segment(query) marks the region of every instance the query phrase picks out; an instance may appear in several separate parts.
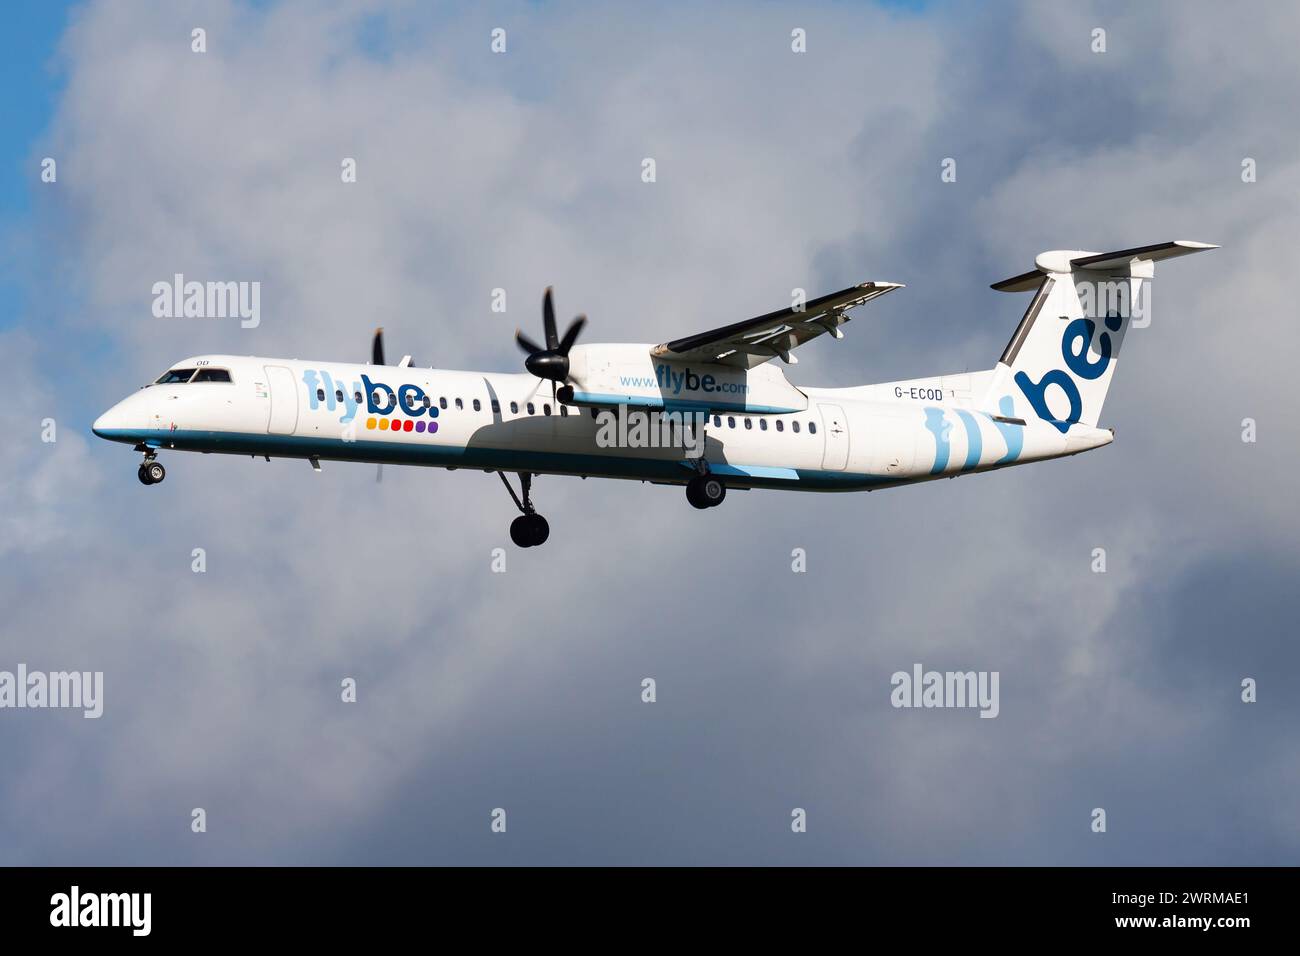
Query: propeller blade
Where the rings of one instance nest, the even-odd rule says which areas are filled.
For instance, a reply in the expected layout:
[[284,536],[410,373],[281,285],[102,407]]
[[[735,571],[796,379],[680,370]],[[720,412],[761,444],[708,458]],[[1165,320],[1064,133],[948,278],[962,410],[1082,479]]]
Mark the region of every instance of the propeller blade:
[[522,350],[530,355],[539,353],[545,351],[525,335],[523,334],[521,330],[517,330],[515,338],[517,344]]
[[548,350],[556,350],[559,344],[552,298],[552,289],[548,286],[544,292],[543,312],[545,339]]
[[570,325],[558,347],[558,351],[562,354],[567,356],[571,348],[587,321],[585,316],[579,314]]
[[545,289],[543,300],[543,319],[546,347],[542,347],[524,334],[520,328],[516,330],[515,340],[517,344],[528,356],[524,364],[528,372],[540,379],[552,380],[552,401],[556,400],[556,383],[567,381],[570,368],[569,351],[577,340],[587,321],[586,316],[578,315],[569,326],[562,339],[558,336],[554,311],[552,286]]
[[372,364],[379,366],[384,365],[383,328],[380,327],[375,330],[372,346]]

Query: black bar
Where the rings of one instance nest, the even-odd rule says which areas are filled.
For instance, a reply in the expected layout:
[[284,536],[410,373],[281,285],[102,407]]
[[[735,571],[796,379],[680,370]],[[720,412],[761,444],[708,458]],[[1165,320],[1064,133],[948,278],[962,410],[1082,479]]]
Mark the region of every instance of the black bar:
[[[726,927],[728,937],[763,939],[784,929],[813,937],[850,932],[853,938],[875,939],[884,928],[911,930],[927,943],[948,939],[989,942],[1103,936],[1137,941],[1211,939],[1229,946],[1258,932],[1276,935],[1289,927],[1296,872],[1289,868],[907,868],[592,870],[386,868],[14,868],[0,871],[0,916],[7,941],[32,940],[83,944],[149,938],[167,943],[196,940],[206,943],[289,940],[299,945],[318,941],[332,947],[351,941],[460,938],[496,943],[516,932],[536,945],[600,930],[607,942],[652,936],[664,943],[706,930],[687,926],[701,920]],[[129,909],[118,895],[119,926],[53,926],[52,921],[68,921],[74,885],[86,919],[101,912],[101,894],[149,894],[147,938],[143,933],[144,896]],[[1209,929],[1189,923],[1209,919]]]

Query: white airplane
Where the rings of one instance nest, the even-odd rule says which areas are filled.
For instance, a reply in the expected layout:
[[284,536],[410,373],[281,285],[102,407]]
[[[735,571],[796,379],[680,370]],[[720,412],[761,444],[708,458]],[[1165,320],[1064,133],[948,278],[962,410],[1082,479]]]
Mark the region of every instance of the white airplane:
[[[845,388],[795,387],[771,360],[795,364],[794,349],[826,332],[839,339],[849,310],[902,286],[871,281],[789,308],[655,346],[640,344],[574,345],[586,319],[580,316],[558,336],[549,288],[544,297],[545,348],[517,333],[527,373],[509,374],[417,368],[406,355],[395,367],[384,364],[382,330],[377,330],[369,365],[209,354],[188,358],[108,410],[93,423],[93,433],[144,453],[138,479],[149,486],[165,479],[160,449],[306,459],[318,472],[322,460],[469,468],[498,473],[521,513],[510,526],[511,539],[520,547],[540,545],[550,529],[531,501],[531,478],[541,474],[630,479],[685,486],[687,498],[697,509],[720,505],[728,489],[770,488],[809,491],[870,490],[1066,456],[1111,443],[1115,432],[1097,424],[1130,318],[1142,314],[1142,283],[1161,260],[1217,247],[1204,243],[1176,241],[1113,252],[1048,251],[1035,258],[1035,270],[992,285],[994,289],[1035,295],[994,369]],[[523,496],[517,495],[504,473],[518,473]]]

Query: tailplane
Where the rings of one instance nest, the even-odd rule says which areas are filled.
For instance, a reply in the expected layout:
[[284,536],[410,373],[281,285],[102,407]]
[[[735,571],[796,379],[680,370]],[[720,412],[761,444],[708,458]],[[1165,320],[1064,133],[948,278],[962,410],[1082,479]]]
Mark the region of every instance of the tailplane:
[[1097,425],[1124,338],[1131,324],[1143,326],[1150,322],[1149,284],[1157,261],[1218,247],[1200,242],[1176,241],[1106,253],[1056,250],[1042,253],[1035,259],[1036,270],[993,284],[995,291],[1033,291],[1034,297],[996,367],[984,404],[990,412],[1013,418],[1046,420],[1064,434],[1075,424]]

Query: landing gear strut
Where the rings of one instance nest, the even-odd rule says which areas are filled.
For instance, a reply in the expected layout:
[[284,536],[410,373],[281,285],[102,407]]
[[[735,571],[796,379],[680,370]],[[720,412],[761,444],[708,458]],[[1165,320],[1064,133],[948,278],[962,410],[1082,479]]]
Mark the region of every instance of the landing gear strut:
[[152,449],[144,449],[145,457],[138,470],[138,477],[142,484],[149,485],[160,483],[165,479],[166,473],[165,468],[156,459],[156,452]]
[[503,472],[497,472],[514,502],[521,512],[520,516],[514,519],[510,527],[510,535],[514,544],[521,548],[539,546],[549,538],[549,525],[544,517],[536,513],[531,500],[531,473],[521,471],[520,476],[522,499],[517,495]]

